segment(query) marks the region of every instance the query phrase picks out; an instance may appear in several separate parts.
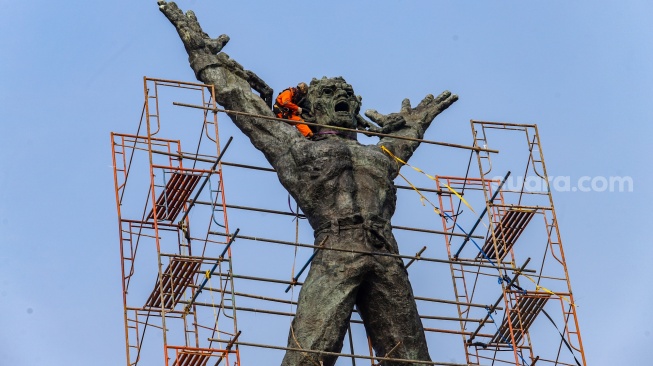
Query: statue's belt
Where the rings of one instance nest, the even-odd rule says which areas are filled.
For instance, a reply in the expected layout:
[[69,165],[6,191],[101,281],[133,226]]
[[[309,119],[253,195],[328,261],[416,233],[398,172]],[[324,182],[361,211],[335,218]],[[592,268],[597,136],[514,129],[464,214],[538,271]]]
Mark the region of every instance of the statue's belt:
[[334,219],[319,226],[314,234],[316,238],[321,234],[326,233],[337,236],[343,231],[360,229],[364,230],[365,236],[365,241],[377,248],[385,248],[392,251],[393,246],[390,243],[387,236],[391,234],[391,227],[389,221],[381,218],[364,219],[360,214],[348,217]]

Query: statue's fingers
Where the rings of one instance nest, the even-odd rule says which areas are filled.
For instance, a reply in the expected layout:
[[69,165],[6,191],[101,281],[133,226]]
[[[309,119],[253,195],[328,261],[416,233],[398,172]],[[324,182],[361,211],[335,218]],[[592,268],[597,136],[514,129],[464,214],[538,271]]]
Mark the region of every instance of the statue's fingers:
[[[372,126],[366,131],[370,132],[377,133],[382,133],[382,129],[377,127]],[[365,135],[369,137],[374,136],[374,135],[363,132]]]
[[158,1],[160,2],[157,2],[159,9],[168,19],[174,25],[178,32],[184,29],[188,28],[186,19],[187,19],[186,15],[183,12],[177,5],[175,2]]
[[441,103],[440,104],[445,107],[443,109],[448,107],[452,104],[458,100],[458,95],[449,93],[449,96]]
[[450,91],[447,90],[443,92],[435,98],[435,103],[438,104],[439,104],[446,100],[452,95]]
[[458,100],[458,95],[447,92],[448,93],[447,97],[443,99],[439,102],[432,105],[428,110],[427,115],[427,119],[432,119],[436,117],[440,113],[446,109],[456,101]]
[[228,42],[230,38],[225,34],[223,34],[217,38],[213,39],[210,39],[207,43],[212,53],[215,54],[219,53],[224,47]]
[[401,112],[409,113],[411,110],[412,109],[411,106],[410,100],[407,98],[406,98],[402,101]]
[[360,129],[361,127],[365,128],[369,128],[376,127],[376,125],[372,122],[368,121],[359,114],[357,116],[356,114],[357,125]]
[[384,126],[383,125],[382,132],[383,133],[390,133],[396,131],[400,129],[406,125],[406,122],[404,118],[400,116],[400,118],[395,118]]
[[432,94],[428,94],[419,104],[415,109],[418,110],[424,109],[425,108],[433,102],[435,98],[434,97]]
[[192,10],[188,10],[186,13],[187,18],[188,18],[192,21],[196,23],[198,22],[197,18],[195,14]]
[[177,18],[175,17],[182,17],[183,13],[174,2],[169,3],[165,1],[161,0],[157,2],[157,3],[160,10],[162,12],[171,20],[173,19],[171,17]]
[[369,109],[371,110],[366,110],[364,114],[370,119],[374,122],[380,126],[383,126],[383,122],[384,116],[375,110]]

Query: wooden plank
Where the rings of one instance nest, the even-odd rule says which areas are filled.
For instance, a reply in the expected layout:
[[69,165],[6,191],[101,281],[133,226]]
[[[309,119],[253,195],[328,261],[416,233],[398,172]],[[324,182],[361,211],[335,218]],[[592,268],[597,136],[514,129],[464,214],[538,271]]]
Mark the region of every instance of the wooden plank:
[[201,260],[192,258],[179,258],[173,257],[167,268],[165,270],[162,276],[163,281],[160,286],[161,281],[157,280],[154,288],[145,305],[146,308],[161,308],[162,306],[160,287],[162,287],[163,293],[163,307],[168,310],[172,310],[176,305],[188,287],[192,283],[194,275],[199,271]]
[[[166,184],[165,188],[156,199],[157,217],[159,221],[168,221],[173,222],[179,214],[202,176],[201,174],[190,174],[173,172],[170,179]],[[148,215],[148,220],[153,219],[153,211],[151,210]]]
[[[482,250],[488,258],[495,259],[501,261],[510,251],[515,244],[534,215],[535,211],[525,209],[509,208],[500,220],[499,224],[494,227],[494,237],[497,241],[498,250],[495,250],[492,235],[488,235]],[[484,254],[480,253],[476,257],[480,259],[484,258]]]

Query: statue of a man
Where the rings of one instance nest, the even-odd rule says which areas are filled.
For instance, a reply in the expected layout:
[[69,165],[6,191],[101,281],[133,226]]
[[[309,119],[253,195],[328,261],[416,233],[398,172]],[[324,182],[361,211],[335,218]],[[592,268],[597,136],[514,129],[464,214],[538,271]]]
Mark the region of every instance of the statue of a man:
[[[382,150],[382,145],[405,162],[411,157],[420,142],[388,137],[382,137],[377,145],[362,145],[356,141],[355,134],[345,133],[331,127],[361,128],[360,123],[368,123],[359,115],[360,99],[342,77],[313,79],[310,84],[307,98],[312,113],[320,127],[314,130],[319,139],[308,140],[293,127],[282,122],[241,116],[232,120],[276,170],[279,180],[297,202],[314,230],[316,245],[323,244],[314,259],[299,296],[299,301],[288,339],[288,348],[323,351],[340,352],[353,307],[357,307],[377,355],[410,360],[430,360],[424,333],[404,264],[400,258],[375,253],[398,254],[398,247],[391,230],[391,218],[395,210],[396,190],[393,182],[401,168],[396,161]],[[232,60],[220,50],[229,40],[225,34],[214,40],[203,32],[194,14],[190,10],[185,16],[173,2],[159,1],[160,9],[175,26],[189,55],[189,61],[199,80],[207,84],[215,84],[216,101],[227,109],[253,114],[274,117],[269,105],[272,91],[261,79]],[[417,107],[411,108],[409,100],[403,100],[401,112],[383,115],[371,110],[365,113],[379,126],[371,129],[400,137],[421,139],[435,117],[457,100],[457,96],[445,91],[436,98],[429,94]],[[337,357],[298,351],[288,351],[282,361],[285,366],[310,365],[334,365]],[[405,363],[385,362],[384,365],[405,365]],[[261,96],[254,94],[252,88],[260,92]],[[351,252],[330,249],[353,250]]]

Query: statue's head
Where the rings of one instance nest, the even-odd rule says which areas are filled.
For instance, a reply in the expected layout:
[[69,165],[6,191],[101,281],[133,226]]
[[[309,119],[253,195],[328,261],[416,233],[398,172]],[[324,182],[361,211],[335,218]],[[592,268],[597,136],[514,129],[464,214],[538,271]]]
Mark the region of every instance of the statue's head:
[[337,126],[355,129],[357,126],[357,120],[356,118],[360,111],[361,101],[354,93],[352,86],[347,83],[342,77],[328,78],[324,77],[321,79],[312,79],[308,91],[307,99],[310,105],[312,113],[316,119],[316,123],[328,126]]

